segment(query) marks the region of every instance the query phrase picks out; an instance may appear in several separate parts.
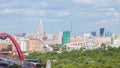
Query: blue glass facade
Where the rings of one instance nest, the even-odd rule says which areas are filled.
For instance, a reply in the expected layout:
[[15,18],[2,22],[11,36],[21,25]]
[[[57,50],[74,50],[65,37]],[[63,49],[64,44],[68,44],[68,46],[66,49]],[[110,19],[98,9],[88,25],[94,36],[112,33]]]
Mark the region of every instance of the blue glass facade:
[[91,33],[92,36],[96,36],[96,32],[94,31],[92,32]]
[[104,31],[105,29],[104,28],[100,28],[100,36],[104,36]]
[[112,36],[112,33],[110,32],[105,32],[105,36]]

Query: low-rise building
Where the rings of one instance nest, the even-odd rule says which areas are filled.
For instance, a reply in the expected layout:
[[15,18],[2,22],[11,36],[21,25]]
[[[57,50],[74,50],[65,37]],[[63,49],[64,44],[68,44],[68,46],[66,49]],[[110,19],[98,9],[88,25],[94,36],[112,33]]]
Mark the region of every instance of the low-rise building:
[[7,50],[8,45],[6,44],[2,44],[4,43],[0,44],[0,51],[5,50],[3,49]]

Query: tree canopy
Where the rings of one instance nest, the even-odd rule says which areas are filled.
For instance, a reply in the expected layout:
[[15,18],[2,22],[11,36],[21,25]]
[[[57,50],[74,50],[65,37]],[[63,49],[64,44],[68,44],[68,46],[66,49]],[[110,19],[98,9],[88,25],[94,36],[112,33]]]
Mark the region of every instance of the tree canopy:
[[120,66],[120,46],[119,48],[115,48],[109,47],[106,51],[106,48],[105,50],[103,45],[103,48],[91,50],[87,50],[83,51],[82,50],[78,50],[68,51],[70,52],[65,51],[61,53],[54,52],[40,53],[36,52],[29,54],[31,55],[26,56],[26,58],[31,59],[38,59],[39,61],[39,63],[41,63],[45,64],[48,59],[50,59],[52,62],[52,68],[119,68]]

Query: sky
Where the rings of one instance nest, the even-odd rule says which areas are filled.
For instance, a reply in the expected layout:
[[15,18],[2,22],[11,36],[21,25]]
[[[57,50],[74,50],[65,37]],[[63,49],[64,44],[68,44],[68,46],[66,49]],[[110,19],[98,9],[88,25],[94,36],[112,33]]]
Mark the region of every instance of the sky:
[[40,21],[41,19],[45,32],[52,34],[57,34],[58,32],[67,31],[65,30],[71,31],[71,21],[72,23],[72,35],[77,36],[75,35],[80,35],[88,33],[91,33],[92,31],[96,31],[98,35],[99,33],[99,29],[101,28],[105,28],[105,31],[109,31],[116,34],[120,34],[120,0],[0,0],[0,32],[7,32],[12,34],[15,33],[28,33],[37,32],[37,31],[39,28]]

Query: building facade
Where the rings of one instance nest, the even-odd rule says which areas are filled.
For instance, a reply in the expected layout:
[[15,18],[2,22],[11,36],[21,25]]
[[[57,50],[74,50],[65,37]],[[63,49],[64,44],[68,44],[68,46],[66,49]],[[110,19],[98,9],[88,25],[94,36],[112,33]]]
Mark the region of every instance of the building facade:
[[105,29],[104,28],[100,28],[100,36],[104,36],[104,31]]
[[70,31],[64,31],[63,34],[63,44],[67,44],[70,43]]

